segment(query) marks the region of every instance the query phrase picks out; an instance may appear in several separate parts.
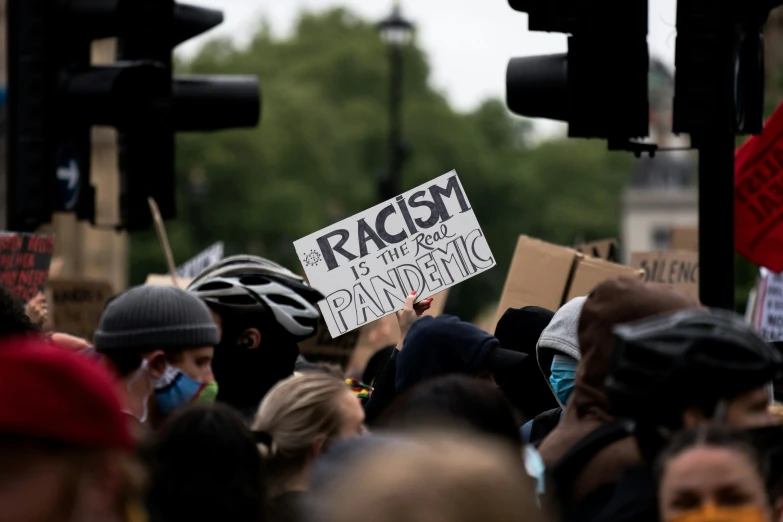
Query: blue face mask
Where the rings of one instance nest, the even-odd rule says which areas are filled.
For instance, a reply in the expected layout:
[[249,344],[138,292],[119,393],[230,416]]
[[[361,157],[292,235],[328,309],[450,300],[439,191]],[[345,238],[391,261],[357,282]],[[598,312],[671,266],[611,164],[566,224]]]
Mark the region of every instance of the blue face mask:
[[217,395],[217,382],[205,383],[193,379],[177,368],[168,365],[160,379],[156,379],[154,384],[157,404],[160,411],[165,415],[196,401],[214,402]]
[[555,355],[551,367],[551,373],[549,380],[555,394],[562,405],[566,405],[575,385],[575,379],[578,363],[575,359],[564,355]]

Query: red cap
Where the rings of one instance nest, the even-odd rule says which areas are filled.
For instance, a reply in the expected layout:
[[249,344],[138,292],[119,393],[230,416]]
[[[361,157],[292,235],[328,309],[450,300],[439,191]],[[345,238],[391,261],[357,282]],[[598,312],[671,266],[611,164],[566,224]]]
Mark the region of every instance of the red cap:
[[89,358],[50,344],[36,336],[0,340],[0,433],[49,439],[86,447],[105,448],[131,448],[133,444],[128,417],[122,410],[121,401],[112,375],[104,368]]

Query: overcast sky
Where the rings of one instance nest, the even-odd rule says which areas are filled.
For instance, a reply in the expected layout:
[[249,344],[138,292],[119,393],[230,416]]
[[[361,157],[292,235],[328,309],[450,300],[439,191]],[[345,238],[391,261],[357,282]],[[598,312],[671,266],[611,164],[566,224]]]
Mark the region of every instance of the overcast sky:
[[[510,9],[507,0],[402,0],[403,14],[416,24],[419,43],[429,55],[434,83],[457,109],[470,110],[487,97],[505,97],[505,66],[511,57],[566,51],[565,35],[531,32],[527,30],[527,15]],[[275,33],[282,36],[289,33],[299,13],[304,10],[321,10],[335,6],[345,6],[369,20],[380,20],[391,10],[392,0],[181,0],[186,3],[222,9],[226,20],[221,26],[180,46],[178,52],[192,54],[204,40],[216,35],[231,35],[241,43],[254,31],[262,18],[269,20]],[[649,0],[650,8],[648,41],[652,55],[672,65],[674,57],[676,0]]]

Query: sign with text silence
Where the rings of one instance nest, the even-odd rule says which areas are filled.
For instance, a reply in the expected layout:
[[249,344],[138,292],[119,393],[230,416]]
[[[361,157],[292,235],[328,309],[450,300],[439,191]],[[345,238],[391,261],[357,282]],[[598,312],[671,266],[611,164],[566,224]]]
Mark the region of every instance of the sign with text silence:
[[670,285],[699,300],[699,258],[698,253],[684,250],[677,250],[673,251],[657,251],[631,254],[631,267],[645,270],[645,281]]
[[406,296],[415,289],[418,300],[429,297],[495,266],[496,262],[456,172],[452,171],[403,194],[294,242],[294,246],[311,285],[327,297],[319,305],[331,336],[336,337],[403,308]]

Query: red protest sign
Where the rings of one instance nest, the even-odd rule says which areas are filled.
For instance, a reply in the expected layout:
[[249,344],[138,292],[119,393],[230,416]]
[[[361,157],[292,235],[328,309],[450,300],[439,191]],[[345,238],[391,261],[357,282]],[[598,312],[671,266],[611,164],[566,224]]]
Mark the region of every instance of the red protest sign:
[[783,105],[780,105],[765,124],[762,134],[750,138],[735,151],[735,249],[748,260],[776,272],[783,272]]
[[40,292],[43,292],[48,279],[49,269],[53,253],[54,237],[50,236],[31,234],[10,233],[2,232],[0,236],[0,284],[20,299],[27,302]]

